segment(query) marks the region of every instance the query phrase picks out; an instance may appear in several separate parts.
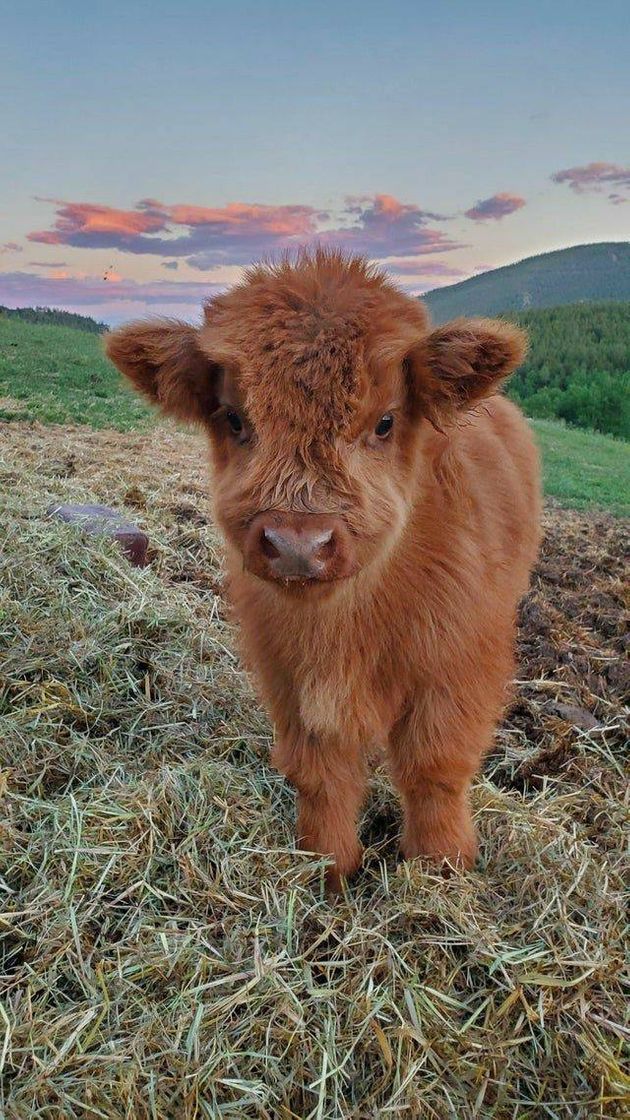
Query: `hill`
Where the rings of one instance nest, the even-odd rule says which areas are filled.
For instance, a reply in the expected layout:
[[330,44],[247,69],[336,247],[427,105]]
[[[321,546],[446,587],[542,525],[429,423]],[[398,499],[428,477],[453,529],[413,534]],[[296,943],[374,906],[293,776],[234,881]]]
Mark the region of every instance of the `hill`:
[[46,307],[10,308],[0,304],[0,318],[16,319],[27,322],[48,325],[60,325],[97,334],[101,334],[108,329],[107,324],[97,321],[90,317],[71,312]]
[[630,303],[609,302],[600,304],[588,303],[510,314],[510,318],[528,331],[530,346],[525,362],[508,382],[507,393],[532,417],[557,418],[577,427],[596,430],[630,440]]
[[612,242],[577,246],[535,256],[476,276],[462,282],[428,292],[422,298],[437,324],[461,315],[490,315],[585,301],[630,300],[630,242]]

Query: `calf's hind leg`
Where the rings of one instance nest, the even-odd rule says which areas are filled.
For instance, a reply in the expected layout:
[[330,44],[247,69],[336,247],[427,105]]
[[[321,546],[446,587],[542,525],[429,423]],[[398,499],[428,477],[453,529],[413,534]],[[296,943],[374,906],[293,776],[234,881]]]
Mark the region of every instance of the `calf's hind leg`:
[[405,859],[424,856],[437,861],[447,860],[454,865],[472,866],[476,857],[477,843],[469,800],[470,784],[484,754],[490,745],[496,717],[495,713],[466,715],[460,699],[436,688],[427,691],[391,730],[388,751],[393,779],[401,794],[404,810],[404,828],[401,846]]

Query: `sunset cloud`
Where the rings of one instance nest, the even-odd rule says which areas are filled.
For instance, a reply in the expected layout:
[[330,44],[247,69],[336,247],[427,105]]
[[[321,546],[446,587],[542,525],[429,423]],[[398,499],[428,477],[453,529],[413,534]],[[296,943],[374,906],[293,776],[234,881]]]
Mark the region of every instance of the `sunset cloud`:
[[415,222],[440,221],[448,220],[448,216],[430,211],[423,210],[412,204],[404,204],[391,195],[385,194],[374,194],[376,195],[346,196],[344,209],[346,213],[361,215],[367,210],[373,209],[377,215],[386,220],[395,221],[399,220],[405,215],[412,215]]
[[307,239],[316,233],[318,211],[306,206],[271,206],[234,203],[220,209],[182,204],[168,205],[152,199],[143,199],[132,211],[87,203],[59,202],[53,229],[29,233],[28,240],[48,244],[63,244],[78,248],[117,249],[123,252],[188,258],[193,268],[208,269],[224,264],[246,264],[256,257]]
[[160,231],[166,229],[166,215],[145,207],[129,211],[113,208],[108,206],[40,198],[40,202],[53,202],[58,208],[53,230],[33,231],[27,235],[29,241],[47,244],[64,244],[81,248],[100,248],[123,247],[139,236]]
[[444,216],[401,202],[386,193],[366,197],[349,197],[336,215],[304,205],[273,205],[234,203],[221,207],[163,203],[155,199],[143,199],[130,211],[98,204],[56,201],[56,217],[51,229],[29,233],[28,237],[31,242],[95,249],[115,249],[128,253],[158,255],[176,260],[182,258],[194,269],[208,271],[226,265],[241,265],[307,244],[333,244],[378,260],[392,256],[403,257],[445,252],[462,247],[440,230],[428,227],[429,222],[446,220]]
[[67,262],[63,261],[44,262],[40,261],[28,261],[30,266],[51,270],[65,268],[67,267]]
[[506,192],[500,192],[488,198],[477,201],[474,206],[465,211],[465,216],[473,221],[500,220],[526,206],[526,201],[523,197]]
[[[204,226],[217,226],[227,229],[259,232],[263,231],[283,237],[307,236],[313,232],[315,217],[327,218],[328,214],[320,214],[310,207],[300,205],[270,206],[255,204],[231,203],[223,208],[217,208],[187,205],[176,205],[161,207],[173,224],[193,227]],[[140,202],[139,207],[145,206],[146,202]]]
[[0,254],[3,254],[23,251],[23,247],[16,242],[12,241],[8,241],[0,245]]
[[430,221],[445,221],[444,216],[423,210],[414,204],[403,204],[390,195],[378,194],[372,197],[360,199],[348,198],[342,216],[351,220],[349,225],[326,230],[318,236],[318,240],[328,244],[333,244],[376,260],[397,256],[406,258],[425,254],[446,252],[463,247],[441,231],[427,227]]
[[[606,187],[614,186],[626,191],[630,189],[630,167],[623,167],[617,164],[602,162],[592,162],[586,165],[577,166],[557,171],[551,177],[552,181],[559,184],[567,183],[574,193],[599,193]],[[626,200],[617,192],[608,196],[614,204]]]

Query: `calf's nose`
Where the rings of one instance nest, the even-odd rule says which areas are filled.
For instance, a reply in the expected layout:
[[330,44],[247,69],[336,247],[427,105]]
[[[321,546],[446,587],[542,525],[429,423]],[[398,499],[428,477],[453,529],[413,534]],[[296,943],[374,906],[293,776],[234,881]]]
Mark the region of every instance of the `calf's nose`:
[[281,527],[267,526],[262,528],[261,541],[261,548],[268,561],[270,569],[277,578],[286,579],[298,579],[321,578],[334,554],[335,550],[334,534],[332,529],[283,526]]
[[351,536],[342,519],[330,514],[309,514],[285,511],[268,511],[256,515],[250,524],[243,546],[244,565],[254,574],[262,578],[283,583],[327,582],[343,578],[353,572],[354,564]]

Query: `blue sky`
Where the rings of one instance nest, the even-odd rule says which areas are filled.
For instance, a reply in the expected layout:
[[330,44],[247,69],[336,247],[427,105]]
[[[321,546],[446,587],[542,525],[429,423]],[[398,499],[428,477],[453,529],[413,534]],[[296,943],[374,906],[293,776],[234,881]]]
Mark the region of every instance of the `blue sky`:
[[315,239],[334,241],[381,261],[405,287],[418,292],[541,251],[586,241],[621,240],[629,236],[630,132],[630,24],[625,3],[464,4],[347,2],[308,4],[143,0],[97,6],[67,0],[61,5],[27,2],[3,10],[0,79],[4,116],[0,152],[0,303],[54,303],[118,321],[153,308],[192,316],[206,293],[235,279],[246,261]]

